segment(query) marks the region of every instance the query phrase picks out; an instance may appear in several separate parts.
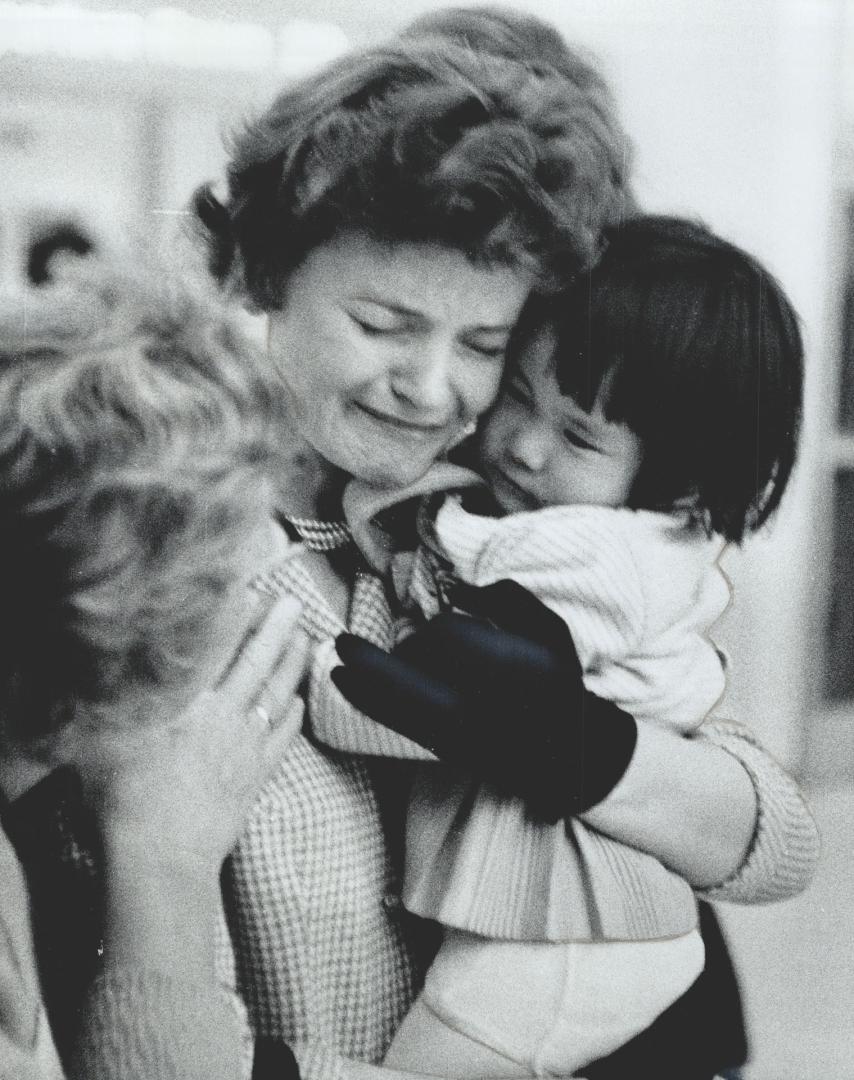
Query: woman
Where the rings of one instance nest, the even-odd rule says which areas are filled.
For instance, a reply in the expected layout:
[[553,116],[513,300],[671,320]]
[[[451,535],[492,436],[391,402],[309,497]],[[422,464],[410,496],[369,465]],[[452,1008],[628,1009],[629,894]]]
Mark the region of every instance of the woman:
[[[264,433],[262,382],[248,374],[251,357],[225,315],[186,293],[99,268],[74,286],[54,286],[20,299],[0,316],[0,528],[4,549],[0,657],[0,1075],[18,1080],[53,1080],[65,1070],[81,1080],[239,1080],[246,1055],[238,1003],[215,979],[220,870],[255,796],[300,723],[297,704],[286,718],[274,702],[290,699],[301,677],[304,651],[295,627],[300,607],[286,598],[261,619],[244,588],[253,516],[267,537],[265,465],[275,451]],[[95,878],[89,855],[99,855],[101,875]]]
[[[395,46],[356,54],[283,94],[235,143],[224,204],[204,190],[195,204],[210,237],[214,271],[269,317],[269,349],[297,435],[279,498],[285,532],[309,550],[266,581],[271,591],[293,591],[306,604],[305,624],[324,656],[344,626],[389,648],[395,632],[382,584],[360,560],[339,520],[341,491],[350,477],[391,488],[418,481],[489,405],[497,392],[508,335],[530,290],[578,271],[594,259],[601,227],[618,220],[627,202],[625,142],[597,73],[566,51],[559,66],[531,66],[417,35]],[[257,1034],[291,1043],[305,1077],[374,1076],[391,1036],[413,998],[435,943],[398,902],[405,771],[399,764],[331,750],[313,737],[312,725],[330,704],[327,667],[318,661],[313,672],[306,729],[254,813],[224,882],[240,986]],[[587,812],[590,825],[649,853],[710,894],[750,900],[783,896],[804,886],[815,854],[815,829],[794,786],[743,731],[719,723],[698,739],[680,739],[653,728],[639,728],[631,762],[612,794]]]

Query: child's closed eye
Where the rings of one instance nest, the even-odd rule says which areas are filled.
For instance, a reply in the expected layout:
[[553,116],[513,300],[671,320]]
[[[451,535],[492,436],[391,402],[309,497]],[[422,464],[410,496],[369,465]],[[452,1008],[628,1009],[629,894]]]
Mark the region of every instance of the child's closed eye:
[[530,395],[526,387],[514,380],[506,384],[504,391],[506,396],[518,402],[525,403],[530,400]]
[[564,439],[572,445],[580,449],[596,452],[599,448],[577,431],[571,428],[566,428],[563,432]]

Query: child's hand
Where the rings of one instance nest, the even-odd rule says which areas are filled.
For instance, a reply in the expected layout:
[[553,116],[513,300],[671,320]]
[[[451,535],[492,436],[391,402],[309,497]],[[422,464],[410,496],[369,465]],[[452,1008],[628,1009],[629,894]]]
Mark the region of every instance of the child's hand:
[[82,779],[87,797],[98,817],[106,849],[116,848],[160,867],[217,872],[233,845],[262,785],[281,760],[302,721],[302,701],[297,695],[308,656],[308,638],[296,627],[302,608],[293,598],[283,598],[272,607],[259,630],[247,641],[216,687],[202,692],[174,718],[166,716],[160,724],[149,717],[144,726],[131,731],[123,723],[101,723],[71,730],[63,735],[59,757],[74,766]]
[[550,822],[583,811],[606,797],[622,776],[632,756],[636,734],[635,721],[612,704],[592,696],[583,687],[581,668],[570,632],[561,619],[526,590],[509,580],[482,588],[458,585],[451,598],[455,605],[473,614],[440,614],[387,654],[352,634],[339,637],[336,645],[344,666],[331,672],[336,687],[354,706],[381,723],[427,747],[444,760],[462,766],[508,793],[522,796],[534,814]]

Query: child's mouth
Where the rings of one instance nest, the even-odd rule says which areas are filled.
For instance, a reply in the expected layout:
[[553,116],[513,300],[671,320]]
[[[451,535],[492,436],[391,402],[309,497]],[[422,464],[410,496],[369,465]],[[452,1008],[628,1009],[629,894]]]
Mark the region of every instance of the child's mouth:
[[510,512],[522,510],[534,510],[540,507],[540,501],[531,493],[508,475],[502,470],[492,470],[490,479],[496,498],[503,507]]

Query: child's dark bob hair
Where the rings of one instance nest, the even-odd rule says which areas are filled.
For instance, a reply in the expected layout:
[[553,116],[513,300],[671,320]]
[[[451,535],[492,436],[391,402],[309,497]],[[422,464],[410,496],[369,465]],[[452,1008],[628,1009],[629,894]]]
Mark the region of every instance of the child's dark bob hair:
[[670,217],[640,216],[606,232],[606,248],[599,263],[559,297],[537,298],[528,305],[515,338],[516,349],[545,325],[557,331],[556,374],[561,390],[589,411],[600,394],[607,419],[624,423],[643,440],[645,456],[628,504],[632,507],[669,512],[685,508],[705,528],[737,543],[762,525],[778,506],[794,466],[802,410],[803,350],[798,318],[780,285],[756,259],[693,221]]

